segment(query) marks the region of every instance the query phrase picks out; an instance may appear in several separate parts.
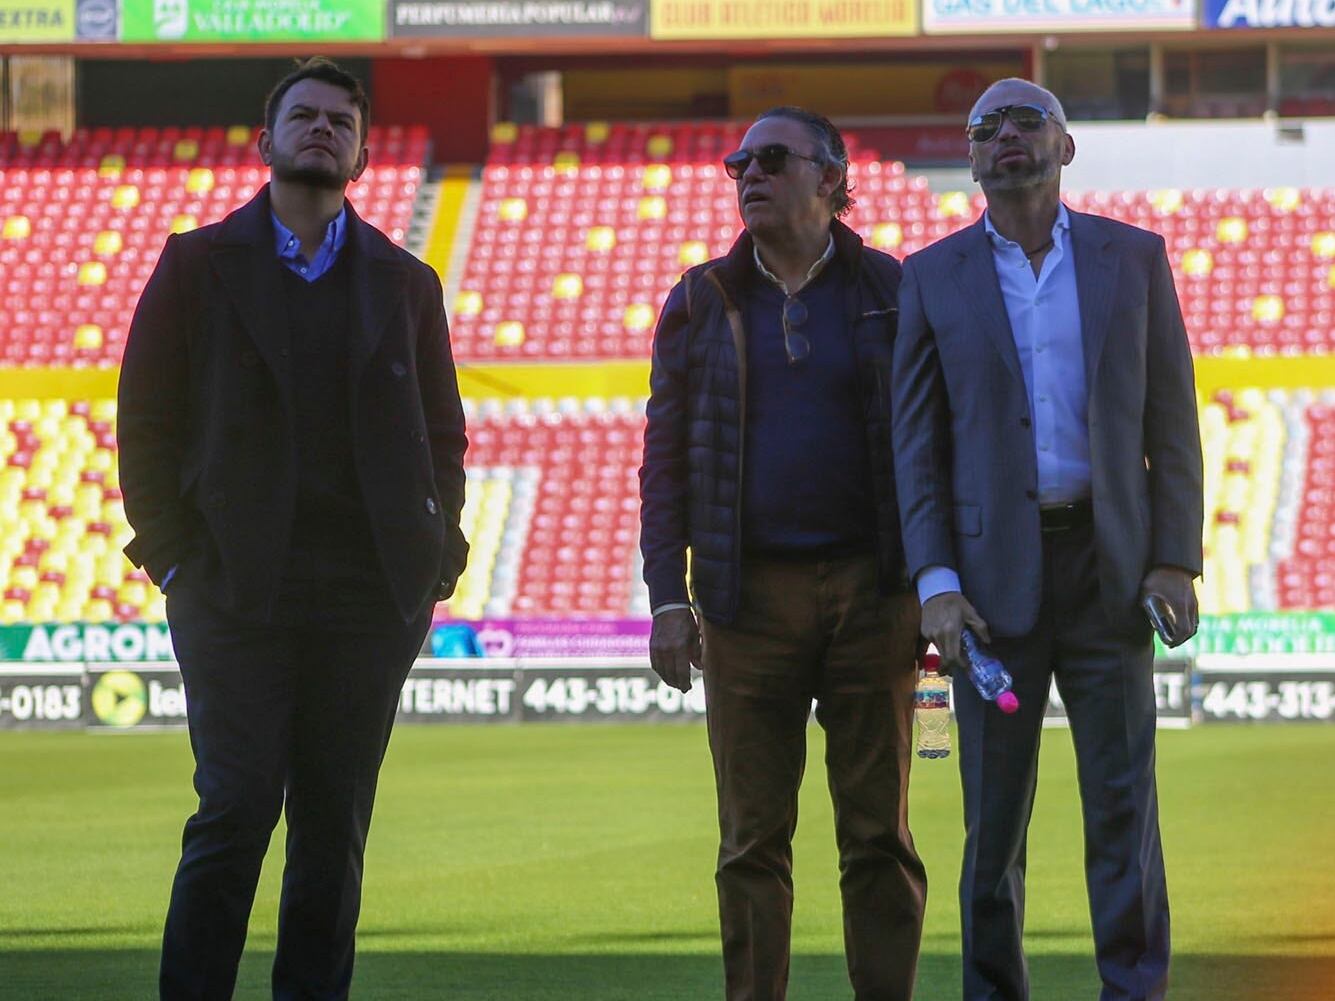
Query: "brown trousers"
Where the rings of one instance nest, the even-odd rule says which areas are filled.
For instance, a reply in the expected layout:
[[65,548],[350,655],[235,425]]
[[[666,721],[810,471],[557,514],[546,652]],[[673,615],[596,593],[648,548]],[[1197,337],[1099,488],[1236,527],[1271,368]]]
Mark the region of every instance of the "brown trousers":
[[797,823],[798,793],[804,770],[808,719],[814,698],[817,719],[827,733],[826,766],[834,807],[847,961],[856,1001],[908,1001],[912,996],[926,893],[926,877],[907,824],[907,802],[919,605],[912,592],[890,596],[877,593],[875,563],[870,557],[818,562],[744,561],[739,612],[731,626],[703,622],[705,686],[709,740],[715,768],[721,841],[716,874],[728,1001],[783,1001],[788,983],[793,892],[791,843]]

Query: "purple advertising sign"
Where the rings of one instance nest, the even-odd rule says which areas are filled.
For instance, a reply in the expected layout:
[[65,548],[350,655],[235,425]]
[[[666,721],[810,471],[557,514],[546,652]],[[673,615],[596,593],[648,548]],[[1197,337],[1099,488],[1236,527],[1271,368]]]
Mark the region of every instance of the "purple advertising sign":
[[558,619],[500,619],[465,622],[446,620],[434,623],[423,651],[425,655],[441,658],[459,657],[518,658],[553,657],[647,657],[651,620],[647,619],[592,619],[580,620]]

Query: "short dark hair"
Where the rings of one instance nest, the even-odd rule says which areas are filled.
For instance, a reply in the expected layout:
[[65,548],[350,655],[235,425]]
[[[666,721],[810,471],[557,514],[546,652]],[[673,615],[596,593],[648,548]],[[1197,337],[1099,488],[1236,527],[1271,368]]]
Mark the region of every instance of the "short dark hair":
[[313,57],[304,61],[298,60],[295,69],[277,83],[266,98],[264,113],[265,126],[270,132],[274,131],[279,110],[286,93],[301,80],[313,79],[339,87],[347,91],[360,113],[360,139],[365,142],[369,127],[369,98],[360,80],[340,67],[333,61],[323,57]]
[[848,178],[848,155],[845,142],[840,132],[829,119],[824,116],[797,106],[778,106],[763,112],[755,121],[771,118],[784,118],[804,124],[818,145],[818,152],[828,164],[838,165],[842,174],[840,183],[831,195],[831,209],[834,216],[843,218],[856,202],[851,196]]

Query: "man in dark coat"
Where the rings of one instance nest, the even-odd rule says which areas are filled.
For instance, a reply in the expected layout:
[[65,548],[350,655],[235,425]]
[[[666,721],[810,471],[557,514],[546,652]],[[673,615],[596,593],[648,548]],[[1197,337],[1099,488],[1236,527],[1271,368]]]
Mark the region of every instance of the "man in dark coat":
[[792,899],[791,852],[811,705],[827,733],[827,766],[834,803],[850,978],[859,1001],[906,1001],[912,995],[926,886],[908,826],[906,802],[919,608],[907,585],[899,531],[890,440],[889,393],[899,267],[893,259],[869,248],[837,218],[850,204],[844,141],[828,120],[797,108],[778,108],[761,116],[726,161],[746,229],[727,256],[692,269],[669,295],[655,335],[641,484],[644,569],[653,612],[651,663],[662,679],[686,691],[692,664],[703,666],[709,738],[715,766],[721,840],[717,871],[727,996],[732,1001],[781,1001],[788,981]]
[[328,61],[310,60],[279,83],[269,99],[259,149],[272,180],[252,201],[217,224],[170,238],[136,311],[124,358],[119,391],[119,446],[126,513],[136,533],[126,555],[164,589],[173,642],[186,688],[199,808],[187,823],[166,923],[159,983],[163,999],[230,999],[262,860],[280,813],[286,808],[289,835],[272,984],[275,998],[346,998],[351,980],[364,850],[378,775],[404,679],[425,638],[435,601],[448,596],[464,566],[468,547],[460,531],[466,438],[439,283],[433,272],[356,216],[344,191],[366,169],[367,100],[359,82]]

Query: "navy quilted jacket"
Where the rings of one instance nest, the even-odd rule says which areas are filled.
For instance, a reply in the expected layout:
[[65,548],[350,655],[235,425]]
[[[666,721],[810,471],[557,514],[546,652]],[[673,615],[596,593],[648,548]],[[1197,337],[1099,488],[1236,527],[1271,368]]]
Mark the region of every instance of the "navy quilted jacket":
[[[744,297],[755,276],[752,239],[744,231],[726,256],[690,269],[669,295],[654,335],[651,386],[641,471],[641,546],[651,606],[688,601],[687,565],[690,552],[690,590],[702,615],[723,625],[734,619],[739,601],[741,490],[746,390]],[[857,234],[837,220],[832,224],[837,253],[855,279],[846,284],[847,313],[860,370],[877,517],[877,552],[882,590],[891,591],[908,588],[899,524],[891,448],[890,379],[901,267],[893,257],[865,247]]]

